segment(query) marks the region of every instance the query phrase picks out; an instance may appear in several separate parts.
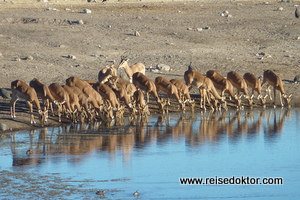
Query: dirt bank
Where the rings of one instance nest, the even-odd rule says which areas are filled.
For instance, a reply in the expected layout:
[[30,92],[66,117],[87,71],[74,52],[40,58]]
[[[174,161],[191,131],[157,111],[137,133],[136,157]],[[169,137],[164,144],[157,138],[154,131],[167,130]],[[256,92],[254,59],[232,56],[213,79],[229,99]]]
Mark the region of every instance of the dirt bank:
[[[77,76],[83,79],[97,80],[97,75],[99,70],[114,61],[118,64],[120,58],[125,52],[129,55],[130,63],[143,62],[148,68],[154,67],[158,64],[165,64],[171,67],[172,71],[154,72],[147,70],[146,74],[153,80],[157,76],[163,76],[169,79],[176,78],[183,80],[183,74],[189,64],[203,73],[211,69],[217,70],[225,76],[230,71],[234,70],[242,75],[248,71],[260,77],[266,69],[274,70],[283,80],[287,95],[293,93],[292,106],[299,106],[299,86],[292,83],[295,76],[300,73],[299,68],[300,21],[294,17],[295,3],[285,3],[269,1],[269,5],[259,1],[220,1],[175,2],[103,3],[87,3],[80,0],[73,4],[69,1],[63,4],[50,2],[46,4],[36,3],[26,4],[10,3],[1,3],[0,12],[0,24],[1,28],[0,37],[0,74],[0,87],[9,89],[11,81],[20,79],[28,83],[33,78],[38,78],[45,84],[56,82],[64,84],[66,77]],[[26,104],[18,103],[18,111],[16,120],[11,120],[9,114],[9,101],[0,99],[0,122],[5,123],[14,130],[17,129],[30,128]],[[49,121],[49,125],[57,124],[56,117]],[[90,14],[85,13],[84,9],[92,10]],[[70,59],[69,55],[74,55],[77,59]],[[135,36],[135,31],[139,32],[140,36]]]

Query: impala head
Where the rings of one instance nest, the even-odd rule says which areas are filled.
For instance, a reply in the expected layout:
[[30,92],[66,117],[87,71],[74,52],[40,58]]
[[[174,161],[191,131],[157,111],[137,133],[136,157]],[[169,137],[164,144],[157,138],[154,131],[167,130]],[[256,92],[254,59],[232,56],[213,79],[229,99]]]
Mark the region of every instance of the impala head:
[[150,116],[150,112],[148,106],[149,105],[144,105],[142,109],[142,115],[145,116]]
[[162,111],[163,111],[164,114],[165,110],[164,109],[167,104],[167,100],[165,99],[159,99],[159,101],[157,101],[159,106],[159,110]]
[[191,107],[192,112],[193,111],[195,106],[195,102],[194,99],[188,99],[183,102],[188,106]]
[[108,80],[107,82],[110,87],[116,90],[118,90],[117,83],[119,77],[117,76],[111,76]]
[[227,103],[225,99],[225,97],[221,97],[223,98],[219,99],[219,102],[222,108],[226,110],[228,110]]
[[185,102],[181,100],[179,100],[180,109],[183,111],[185,111]]
[[268,96],[268,95],[267,93],[264,97],[261,95],[259,95],[259,99],[261,103],[261,104],[263,107],[264,109],[266,106],[266,100]]
[[129,64],[127,63],[129,59],[125,56],[121,56],[121,60],[119,65],[118,68],[127,66]]
[[104,120],[106,120],[110,121],[114,120],[113,110],[110,104],[107,105],[109,106],[104,106],[103,109],[103,116]]
[[[82,113],[84,114],[84,118],[88,120],[86,121],[92,121],[92,120],[94,116],[94,108],[91,108],[87,110],[84,109]],[[99,112],[100,114],[100,111]]]
[[123,105],[122,105],[118,107],[113,109],[114,111],[114,115],[116,119],[124,118],[123,117],[123,116],[125,109]]
[[106,73],[105,71],[105,75],[109,77],[110,75],[111,77],[113,73],[113,69],[111,68],[107,68]]
[[108,79],[109,83],[113,84],[117,82],[119,78],[118,76],[112,76]]
[[245,97],[248,101],[249,106],[252,106],[253,104],[253,99],[254,95],[250,95],[252,96],[245,96]]
[[47,121],[48,117],[48,110],[45,109],[44,111],[40,110],[38,110],[38,115],[39,121],[42,127],[44,126],[46,121]]
[[257,100],[261,99],[262,98],[263,98],[261,94],[260,93],[257,97]]
[[113,61],[113,65],[112,63],[109,68],[111,71],[111,75],[115,76],[118,74],[115,74],[116,70],[114,67],[115,65],[115,61]]
[[237,108],[237,109],[241,108],[241,99],[242,95],[239,96],[235,95],[234,98]]
[[56,100],[55,100],[52,102],[56,105],[58,105],[59,102]]
[[86,111],[83,111],[79,113],[79,119],[80,123],[86,122],[85,121],[86,118],[87,120],[87,116]]
[[74,77],[70,77],[66,79],[66,85],[71,86],[69,87],[75,86],[74,79],[77,79]]
[[292,94],[289,95],[283,94],[283,98],[287,106],[290,107],[290,102],[291,100]]

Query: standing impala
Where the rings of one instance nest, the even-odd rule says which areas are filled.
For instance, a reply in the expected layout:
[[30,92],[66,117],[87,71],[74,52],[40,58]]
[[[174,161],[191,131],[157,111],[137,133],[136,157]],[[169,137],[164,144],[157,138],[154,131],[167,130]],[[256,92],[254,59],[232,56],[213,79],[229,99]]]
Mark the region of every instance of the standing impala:
[[20,80],[16,80],[12,82],[11,83],[12,97],[10,103],[10,110],[11,118],[15,118],[16,117],[15,112],[15,105],[18,100],[25,100],[27,103],[29,107],[30,116],[30,122],[31,124],[36,123],[34,119],[33,110],[33,105],[34,103],[37,108],[38,113],[39,117],[39,121],[43,127],[48,116],[48,110],[42,111],[40,105],[36,92],[34,89],[24,82]]
[[158,97],[156,86],[154,82],[150,80],[150,79],[140,72],[137,72],[133,74],[133,83],[136,87],[141,89],[142,90],[146,92],[146,101],[148,104],[149,100],[149,96],[150,94],[154,97],[157,102],[161,101],[160,100],[159,95]]
[[100,107],[102,102],[101,101],[101,96],[95,90],[91,85],[77,77],[76,77],[73,76],[66,79],[66,85],[70,86],[70,87],[74,86],[79,88],[87,97],[88,102],[92,104],[93,108],[97,109],[96,110],[96,112],[100,113]]
[[108,120],[118,119],[119,118],[123,118],[124,108],[124,106],[122,106],[117,98],[117,97],[113,90],[106,84],[100,83],[98,83],[93,86],[96,91],[101,95],[104,101],[108,104],[107,113],[106,115]]
[[261,84],[259,79],[252,73],[245,73],[243,77],[249,87],[252,88],[252,95],[254,95],[254,91],[255,91],[259,94],[258,95],[257,99],[260,99],[262,106],[265,106],[266,102],[266,97],[269,95],[265,95],[264,98],[261,91]]
[[238,96],[234,94],[233,90],[233,86],[232,86],[231,82],[224,77],[217,71],[213,70],[209,70],[208,72],[207,70],[206,76],[211,79],[215,87],[219,90],[221,90],[221,97],[224,97],[224,93],[226,92],[229,94],[230,98],[230,99],[234,99],[235,102],[237,106],[237,108],[240,108],[241,106],[241,100]]
[[249,87],[252,88],[252,94],[253,96],[255,90],[258,94],[258,98],[257,96],[258,100],[262,95],[261,88],[261,84],[259,79],[252,73],[245,73],[243,77]]
[[69,94],[67,92],[60,84],[56,83],[53,83],[49,85],[49,89],[52,95],[58,102],[57,107],[58,105],[58,111],[57,109],[59,122],[61,122],[61,114],[63,111],[63,106],[65,106],[67,112],[70,113],[72,120],[74,120],[74,112],[76,112],[72,110],[70,104]]
[[158,76],[160,77],[156,77],[155,82],[155,84],[157,92],[161,91],[166,94],[167,98],[167,104],[170,105],[170,97],[173,96],[174,96],[178,103],[179,103],[180,107],[181,110],[184,111],[184,103],[180,98],[179,96],[177,87],[168,80],[165,78]]
[[187,85],[183,82],[179,80],[175,79],[171,79],[170,82],[176,86],[178,91],[178,93],[183,102],[187,104],[191,108],[192,112],[194,109],[195,103],[193,99],[191,99],[189,89]]
[[30,81],[29,86],[35,89],[36,92],[38,97],[42,99],[44,108],[45,109],[49,110],[49,106],[51,109],[52,116],[53,115],[54,115],[53,111],[53,107],[51,105],[51,108],[50,106],[50,103],[54,103],[57,104],[57,100],[55,100],[50,91],[48,87],[49,86],[44,85],[39,79],[35,78]]
[[133,95],[136,90],[136,88],[134,84],[121,78],[122,77],[115,76],[113,76],[108,79],[107,83],[113,90],[116,94],[119,99],[124,101],[127,106],[133,111],[132,101]]
[[238,93],[243,92],[245,96],[245,97],[248,101],[249,106],[252,106],[253,102],[253,95],[250,97],[248,94],[248,90],[246,81],[237,73],[233,71],[229,71],[227,75],[227,78],[236,89],[237,89]]
[[132,82],[132,77],[134,73],[139,72],[145,75],[145,65],[139,62],[131,66],[128,65],[128,58],[127,58],[123,56],[121,57],[121,61],[118,67],[120,72],[120,77],[121,77],[126,80]]
[[285,94],[285,91],[283,87],[283,83],[280,77],[276,75],[273,71],[269,70],[265,70],[263,76],[263,81],[261,85],[262,85],[267,82],[268,83],[267,90],[269,94],[270,100],[272,100],[272,98],[270,92],[270,87],[273,86],[274,90],[274,107],[276,106],[275,101],[276,103],[276,90],[279,90],[279,97],[281,106],[283,107],[284,105],[282,101],[282,97],[284,98],[285,102],[288,106],[290,106],[291,96],[293,95],[289,95],[289,96]]
[[133,95],[133,97],[135,105],[136,112],[141,116],[145,117],[150,115],[149,109],[147,104],[144,98],[144,95],[142,91],[140,90],[136,90]]
[[146,93],[146,103],[149,103],[149,96],[150,94],[154,97],[157,102],[159,106],[159,109],[163,111],[163,108],[165,104],[165,102],[160,99],[158,95],[157,90],[155,83],[146,76],[140,72],[137,72],[133,74],[133,84],[138,88],[142,90]]
[[70,102],[70,107],[72,111],[74,114],[73,118],[73,122],[77,123],[78,121],[83,122],[85,118],[86,118],[91,121],[92,120],[92,116],[90,112],[88,104],[87,97],[79,88],[75,87],[71,87],[67,85],[63,85],[65,86],[62,86],[67,93],[68,93]]
[[184,73],[184,78],[187,86],[190,88],[193,86],[194,86],[199,89],[200,97],[200,107],[206,110],[205,102],[207,99],[210,106],[211,106],[210,96],[212,95],[217,102],[222,105],[224,109],[227,109],[226,101],[218,94],[211,80],[207,77],[203,75],[199,72],[195,70],[194,70],[189,66],[188,70]]

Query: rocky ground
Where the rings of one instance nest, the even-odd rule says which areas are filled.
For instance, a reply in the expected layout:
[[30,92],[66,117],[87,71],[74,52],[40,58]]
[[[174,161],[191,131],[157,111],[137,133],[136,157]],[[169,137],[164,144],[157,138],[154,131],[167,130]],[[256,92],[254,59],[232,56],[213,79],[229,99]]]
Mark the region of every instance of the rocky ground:
[[[67,77],[77,76],[83,79],[97,80],[97,75],[100,69],[114,62],[118,64],[122,55],[128,55],[130,64],[142,61],[147,67],[146,75],[153,79],[158,76],[183,80],[183,74],[190,62],[194,68],[205,74],[210,69],[218,70],[224,77],[230,71],[235,71],[242,75],[247,72],[254,73],[257,77],[261,77],[264,70],[271,69],[283,79],[285,89],[287,94],[293,94],[292,106],[299,106],[299,86],[293,83],[294,77],[299,74],[300,20],[294,17],[295,6],[299,2],[259,1],[224,1],[211,0],[184,2],[151,2],[141,1],[133,3],[123,2],[100,2],[88,3],[84,1],[77,0],[73,1],[58,1],[23,3],[8,1],[0,3],[0,88],[10,89],[10,83],[14,80],[19,79],[28,83],[34,78],[38,78],[45,84],[56,82],[64,84]],[[5,99],[0,99],[0,122],[5,123],[13,130],[30,128],[26,104],[17,102],[17,116],[16,120],[11,120],[9,114],[9,101]],[[159,64],[165,64],[171,67],[171,71],[151,71]],[[49,125],[57,124],[56,118],[51,118]]]

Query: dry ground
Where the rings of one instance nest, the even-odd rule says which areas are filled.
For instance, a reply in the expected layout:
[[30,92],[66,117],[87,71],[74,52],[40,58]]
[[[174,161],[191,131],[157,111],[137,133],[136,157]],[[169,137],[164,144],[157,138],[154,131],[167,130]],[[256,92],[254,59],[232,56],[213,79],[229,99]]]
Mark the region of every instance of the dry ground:
[[[208,0],[191,2],[150,2],[142,1],[134,3],[115,2],[99,3],[88,3],[79,0],[75,1],[65,1],[54,3],[22,3],[0,2],[0,87],[9,89],[11,81],[18,79],[28,82],[36,77],[46,84],[57,82],[63,85],[67,77],[77,76],[83,79],[97,80],[99,70],[114,61],[118,64],[121,55],[125,53],[129,55],[130,63],[142,62],[149,68],[161,63],[171,66],[172,71],[168,72],[156,73],[148,71],[146,73],[153,81],[156,76],[163,76],[169,79],[176,78],[183,80],[183,73],[191,62],[193,67],[203,73],[211,69],[219,70],[225,77],[228,72],[234,70],[242,75],[247,72],[251,72],[258,76],[262,76],[264,70],[269,69],[273,70],[283,79],[286,92],[293,94],[292,105],[299,106],[299,85],[291,83],[299,71],[300,20],[294,17],[295,6],[298,2],[287,3],[271,1],[267,5],[261,1],[212,1]],[[30,128],[28,114],[26,113],[27,107],[19,107],[16,120],[9,120],[9,101],[0,99],[0,121],[5,123],[14,129]],[[232,17],[226,17],[219,15],[224,11],[228,11]],[[89,14],[84,13],[83,9],[89,9],[93,12]],[[67,55],[74,55],[77,59],[70,59]],[[135,31],[139,32],[141,36],[134,36]],[[77,24],[81,19],[85,24]],[[57,122],[51,119],[50,125]],[[31,55],[33,59],[26,59]],[[25,104],[16,103],[20,106]]]

